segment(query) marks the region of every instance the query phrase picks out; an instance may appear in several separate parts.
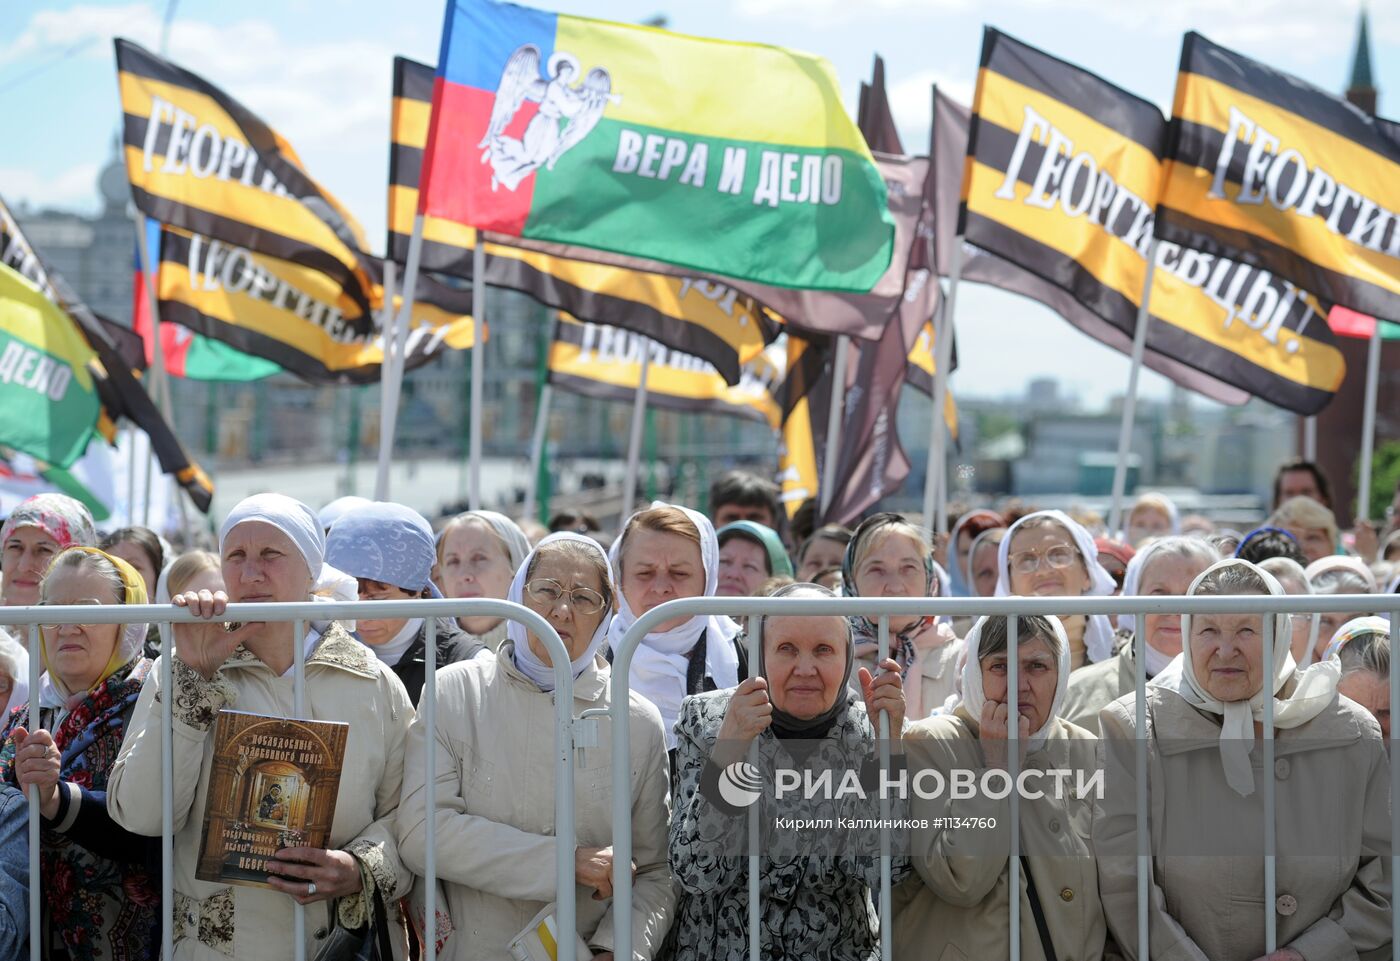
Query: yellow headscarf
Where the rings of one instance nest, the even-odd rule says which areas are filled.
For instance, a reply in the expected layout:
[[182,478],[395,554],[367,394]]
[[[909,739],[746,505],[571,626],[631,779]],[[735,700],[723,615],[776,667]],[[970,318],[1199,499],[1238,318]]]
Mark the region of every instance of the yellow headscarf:
[[[113,565],[120,575],[124,588],[122,605],[143,605],[148,603],[145,583],[139,572],[126,561],[96,548],[84,546],[72,546],[55,556],[45,575],[46,579],[65,556],[73,552],[83,552],[101,557]],[[124,625],[110,658],[99,677],[89,690],[97,688],[121,668],[141,654],[148,628],[146,623]],[[88,692],[70,692],[50,666],[47,657],[47,638],[41,646],[41,658],[51,686],[65,701],[77,694],[84,695]]]

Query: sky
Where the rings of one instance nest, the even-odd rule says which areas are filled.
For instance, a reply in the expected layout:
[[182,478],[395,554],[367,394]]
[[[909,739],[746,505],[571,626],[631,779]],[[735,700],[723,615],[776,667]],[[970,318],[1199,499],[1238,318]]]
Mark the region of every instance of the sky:
[[[209,79],[259,114],[293,144],[311,173],[359,217],[377,251],[383,251],[392,58],[397,54],[433,64],[437,55],[444,0],[194,0],[78,3],[39,0],[9,4],[0,19],[0,192],[9,202],[93,212],[97,208],[96,176],[112,156],[120,115],[111,38],[120,35],[157,50],[167,9],[173,7],[167,57]],[[670,29],[692,34],[777,44],[822,55],[834,64],[853,114],[859,81],[868,76],[875,53],[885,57],[891,102],[907,148],[917,150],[927,143],[931,84],[969,103],[985,24],[1099,74],[1169,110],[1183,32],[1193,28],[1219,43],[1289,71],[1325,89],[1341,92],[1349,78],[1359,10],[1357,0],[680,0],[552,0],[556,11],[626,22],[666,17]],[[959,292],[956,318],[960,363],[952,388],[963,396],[1018,396],[1032,377],[1056,377],[1088,406],[1098,406],[1125,389],[1128,359],[1075,331],[1049,310],[1011,294],[967,283]],[[1400,95],[1400,0],[1370,0],[1372,67],[1383,114],[1395,116]],[[1154,372],[1143,371],[1142,395],[1164,398],[1170,384]]]

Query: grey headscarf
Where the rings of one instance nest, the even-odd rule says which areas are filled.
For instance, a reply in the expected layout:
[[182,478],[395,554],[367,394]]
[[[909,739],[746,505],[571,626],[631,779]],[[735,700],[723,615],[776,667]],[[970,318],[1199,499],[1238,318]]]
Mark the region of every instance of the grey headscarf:
[[[845,714],[850,702],[851,694],[849,685],[853,668],[855,643],[852,619],[833,615],[842,620],[847,627],[847,638],[844,673],[837,688],[834,702],[826,711],[812,718],[799,718],[779,709],[774,702],[772,713],[772,731],[778,738],[805,738],[812,739],[824,737],[836,721]],[[774,599],[789,597],[812,597],[833,599],[838,596],[829,589],[813,583],[797,583],[783,587],[770,596]],[[767,678],[765,650],[766,644],[761,643],[759,647],[757,675]],[[760,639],[762,642],[762,625],[769,616],[755,617]]]

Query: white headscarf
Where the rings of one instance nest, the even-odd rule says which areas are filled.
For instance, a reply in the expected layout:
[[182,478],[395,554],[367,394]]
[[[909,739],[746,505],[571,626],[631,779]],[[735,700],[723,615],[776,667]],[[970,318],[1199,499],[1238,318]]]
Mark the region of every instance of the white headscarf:
[[[608,573],[606,578],[615,598],[619,594],[613,582],[611,563],[596,540],[573,532],[557,532],[542,539],[524,559],[517,569],[507,594],[507,600],[524,605],[524,590],[527,576],[536,556],[542,549],[551,544],[571,541],[585,545],[601,557]],[[553,668],[536,655],[529,645],[526,628],[519,621],[507,620],[507,637],[514,643],[513,658],[516,667],[543,691],[547,692],[555,690],[555,673]],[[605,608],[604,614],[585,651],[570,663],[575,680],[592,662],[608,636],[613,614],[611,608]]]
[[[1142,575],[1149,559],[1165,544],[1172,543],[1173,538],[1183,535],[1174,535],[1153,540],[1135,553],[1126,566],[1122,597],[1140,596]],[[1175,656],[1165,654],[1151,645],[1149,639],[1143,638],[1138,649],[1145,657],[1147,674],[1152,677],[1166,669]],[[1120,614],[1117,618],[1117,624],[1120,630],[1136,631],[1136,615]]]
[[[1253,724],[1264,719],[1264,687],[1247,701],[1221,702],[1209,694],[1197,678],[1191,647],[1191,615],[1182,615],[1183,655],[1149,682],[1152,686],[1173,692],[1195,708],[1224,717],[1218,746],[1227,782],[1240,796],[1250,796],[1254,790],[1254,778],[1249,758],[1255,738]],[[1335,696],[1341,668],[1335,659],[1312,664],[1304,671],[1298,673],[1290,651],[1291,623],[1289,614],[1276,614],[1273,638],[1272,686],[1267,696],[1274,696],[1296,675],[1297,681],[1294,691],[1286,700],[1273,699],[1273,720],[1275,728],[1292,729],[1310,721],[1323,711]],[[1217,562],[1193,580],[1187,596],[1194,596],[1202,582],[1215,571],[1242,565],[1260,576],[1271,596],[1285,596],[1285,591],[1273,576],[1247,561],[1233,558]]]
[[[654,631],[646,635],[636,649],[631,667],[631,689],[652,701],[662,716],[668,750],[677,744],[674,730],[682,700],[686,695],[686,682],[689,666],[688,654],[704,632],[706,636],[706,670],[719,689],[730,688],[738,685],[738,657],[731,642],[739,628],[729,617],[696,615],[668,631]],[[675,506],[686,514],[699,532],[702,564],[705,576],[704,596],[715,596],[718,581],[719,551],[715,530],[707,517],[691,509],[657,501],[647,509]],[[610,648],[615,650],[637,618],[620,587],[622,579],[621,551],[627,528],[624,524],[624,534],[613,543],[609,555],[618,585],[618,612],[612,620],[608,638]]]
[[435,536],[435,542],[439,547],[448,529],[456,522],[469,519],[478,519],[484,521],[505,545],[510,564],[513,573],[519,568],[531,549],[528,538],[520,527],[508,517],[498,512],[487,510],[472,510],[457,515]]
[[0,627],[0,662],[6,670],[13,670],[11,690],[6,704],[0,706],[0,710],[6,711],[28,700],[29,690],[29,657],[27,647]]
[[[1169,522],[1169,535],[1173,536],[1180,535],[1182,530],[1179,510],[1172,499],[1158,492],[1148,492],[1140,497],[1124,515],[1123,528],[1117,539],[1130,546],[1134,546],[1128,538],[1129,523],[1134,513],[1141,507],[1149,507],[1155,509],[1164,506]],[[1149,497],[1153,498],[1144,503],[1143,497]]]
[[[961,683],[961,704],[972,717],[980,723],[981,713],[986,701],[980,659],[981,632],[989,617],[980,617],[965,638],[965,661],[962,666]],[[1043,747],[1056,718],[1060,715],[1071,671],[1069,644],[1063,625],[1057,617],[1046,617],[1055,633],[1059,649],[1057,660],[1057,683],[1051,709],[1044,723],[1038,730],[1031,732],[1027,746],[1027,753],[1034,753]],[[1008,657],[1010,657],[1010,644],[1008,643]],[[1009,701],[1014,692],[1008,692]]]
[[[1093,538],[1085,528],[1062,511],[1054,510],[1043,510],[1025,516],[1010,527],[998,547],[998,578],[994,594],[998,596],[1011,596],[1009,564],[1010,546],[1018,529],[1034,519],[1049,518],[1064,528],[1070,535],[1084,564],[1090,580],[1085,596],[1113,596],[1118,586],[1110,573],[1099,563]],[[1110,657],[1113,651],[1113,628],[1106,615],[1091,615],[1087,619],[1084,637],[1088,661],[1097,663]]]
[[1332,570],[1341,570],[1356,574],[1366,583],[1368,593],[1379,593],[1379,586],[1375,574],[1366,563],[1359,558],[1347,555],[1329,555],[1312,562],[1305,567],[1305,576],[1311,585],[1318,576]]

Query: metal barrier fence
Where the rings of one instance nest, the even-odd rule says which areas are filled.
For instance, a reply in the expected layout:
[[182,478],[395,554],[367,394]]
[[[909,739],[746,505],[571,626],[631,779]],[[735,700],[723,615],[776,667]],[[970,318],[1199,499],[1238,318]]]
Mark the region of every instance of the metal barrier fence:
[[[232,622],[292,622],[298,638],[309,620],[426,618],[425,681],[418,711],[425,724],[425,810],[435,783],[436,671],[435,617],[500,617],[520,622],[545,643],[555,667],[555,799],[557,930],[565,936],[576,928],[573,757],[577,723],[602,715],[612,715],[612,758],[630,758],[630,729],[627,722],[630,666],[637,646],[652,628],[676,617],[703,614],[770,617],[780,615],[861,615],[878,621],[878,661],[888,656],[892,616],[1003,616],[1008,622],[1007,690],[1017,689],[1017,617],[1031,615],[1125,614],[1137,617],[1137,638],[1145,637],[1143,618],[1150,614],[1389,613],[1393,624],[1400,624],[1400,595],[1298,596],[1087,598],[836,598],[689,598],[666,603],[639,617],[614,653],[610,707],[572,715],[573,681],[567,648],[546,620],[524,606],[496,600],[423,600],[280,604],[230,604],[221,618]],[[118,606],[16,607],[3,611],[6,623],[28,628],[31,698],[40,687],[40,627],[64,624],[196,623],[190,612],[163,605]],[[613,764],[613,868],[615,956],[632,957],[631,797],[630,764]],[[1147,742],[1145,738],[1145,658],[1136,657],[1138,958],[1148,958],[1148,912],[1152,858],[1147,830]],[[162,957],[173,958],[173,715],[166,709],[162,757]],[[30,958],[39,961],[42,955],[40,829],[37,788],[29,790]],[[1264,778],[1266,951],[1277,951],[1277,917],[1266,906],[1275,902],[1275,779]],[[1009,958],[1020,960],[1020,828],[1017,792],[1010,792],[1011,817]],[[755,847],[757,806],[749,814],[749,927],[751,960],[760,959],[759,855]],[[879,917],[882,957],[893,958],[889,834],[882,831]],[[432,932],[436,908],[435,817],[426,816],[425,928]],[[304,713],[305,646],[294,643],[294,715]],[[1264,699],[1263,770],[1274,765],[1273,699]],[[294,958],[305,961],[305,909],[294,905]],[[1264,617],[1263,664],[1271,664],[1274,638],[1273,618]],[[762,639],[757,628],[748,637],[750,671],[756,668]],[[881,764],[889,765],[888,717],[880,718]],[[170,691],[172,678],[167,641],[160,667],[160,685]],[[1400,704],[1400,673],[1391,671],[1391,703]],[[1391,796],[1400,798],[1400,766],[1391,766]],[[1392,837],[1400,837],[1400,805],[1391,804]],[[1012,783],[1018,778],[1018,751],[1008,751]],[[1400,944],[1400,912],[1392,911],[1392,937]],[[435,938],[428,936],[424,957],[435,960]],[[1400,867],[1400,853],[1390,854],[1392,878]],[[1014,722],[1007,732],[1013,742],[1020,735]]]

